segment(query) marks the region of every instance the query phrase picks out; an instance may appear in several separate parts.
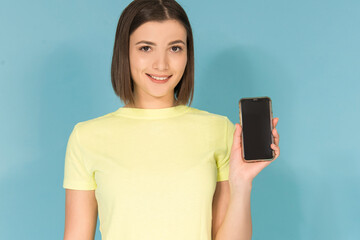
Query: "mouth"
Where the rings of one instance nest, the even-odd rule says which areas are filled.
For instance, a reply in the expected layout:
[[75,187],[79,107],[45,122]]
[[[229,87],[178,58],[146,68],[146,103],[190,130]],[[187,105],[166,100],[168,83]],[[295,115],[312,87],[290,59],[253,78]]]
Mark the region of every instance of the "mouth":
[[152,81],[157,82],[165,82],[173,76],[171,75],[155,75],[146,73],[146,74]]

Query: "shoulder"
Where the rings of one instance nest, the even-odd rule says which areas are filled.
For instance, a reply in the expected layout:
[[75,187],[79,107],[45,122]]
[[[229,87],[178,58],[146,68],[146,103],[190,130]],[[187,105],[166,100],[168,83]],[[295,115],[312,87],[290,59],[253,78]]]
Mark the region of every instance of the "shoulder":
[[107,129],[111,126],[115,119],[112,112],[96,117],[83,121],[77,122],[74,127],[74,131],[75,129],[80,135],[85,136],[89,134],[95,134],[100,131],[101,132]]
[[198,118],[198,119],[203,121],[207,121],[210,123],[211,123],[222,126],[229,124],[231,122],[227,116],[211,112],[205,110],[201,110],[193,107],[189,113],[191,117]]
[[190,119],[191,125],[198,126],[202,126],[198,129],[203,129],[208,132],[213,136],[218,136],[222,138],[223,138],[224,134],[229,134],[235,130],[232,129],[235,129],[234,125],[231,121],[227,116],[216,113],[209,111],[193,108],[191,112],[190,110],[188,115]]

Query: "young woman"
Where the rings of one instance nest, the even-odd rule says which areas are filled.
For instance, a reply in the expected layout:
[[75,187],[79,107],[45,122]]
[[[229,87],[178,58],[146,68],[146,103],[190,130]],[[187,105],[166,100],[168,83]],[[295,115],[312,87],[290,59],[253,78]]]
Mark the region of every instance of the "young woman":
[[[242,129],[238,123],[234,125],[227,117],[200,110],[187,105],[192,100],[194,84],[194,56],[192,30],[186,14],[179,4],[172,0],[134,0],[122,13],[119,20],[116,33],[111,73],[113,87],[115,92],[126,105],[112,112],[100,117],[77,123],[74,127],[67,145],[63,186],[66,190],[65,240],[94,238],[98,213],[100,221],[100,230],[103,240],[153,240],[212,240],[251,239],[252,231],[250,208],[250,195],[253,178],[270,163],[245,163],[242,158],[240,137]],[[275,146],[276,159],[279,155],[279,136],[274,127]],[[278,119],[274,118],[273,122],[275,127]]]

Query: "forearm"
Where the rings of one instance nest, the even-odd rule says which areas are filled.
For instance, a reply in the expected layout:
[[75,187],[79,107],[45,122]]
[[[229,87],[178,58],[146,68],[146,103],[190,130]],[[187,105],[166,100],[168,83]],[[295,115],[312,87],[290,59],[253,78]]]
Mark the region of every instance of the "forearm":
[[251,219],[250,198],[251,193],[252,185],[251,183],[245,183],[241,186],[237,186],[236,191],[231,191],[231,196],[228,208],[226,214],[225,218],[218,231],[216,234],[215,240],[250,240],[252,235],[252,223]]

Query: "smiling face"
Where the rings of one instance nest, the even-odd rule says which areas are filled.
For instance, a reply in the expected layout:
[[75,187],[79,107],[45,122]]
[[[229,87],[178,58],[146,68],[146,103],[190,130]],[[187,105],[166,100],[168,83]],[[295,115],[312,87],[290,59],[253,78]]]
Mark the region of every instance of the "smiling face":
[[174,89],[181,79],[183,75],[187,61],[186,36],[186,29],[177,20],[167,20],[160,22],[152,21],[144,23],[140,26],[130,35],[129,50],[129,56],[131,76],[134,82],[135,105],[142,108],[153,107],[172,107],[175,101],[174,94]]

